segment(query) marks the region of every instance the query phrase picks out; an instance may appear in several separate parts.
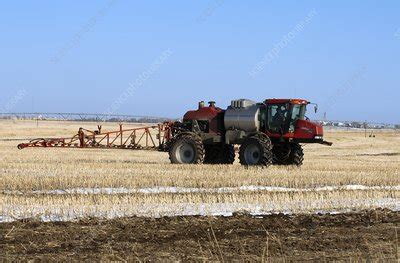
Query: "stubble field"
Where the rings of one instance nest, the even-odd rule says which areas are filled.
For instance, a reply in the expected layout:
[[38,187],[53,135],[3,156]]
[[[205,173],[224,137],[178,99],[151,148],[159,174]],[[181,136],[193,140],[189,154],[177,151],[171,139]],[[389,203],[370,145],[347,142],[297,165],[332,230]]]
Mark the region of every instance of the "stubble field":
[[[276,214],[283,213],[282,222],[297,221],[297,217],[305,217],[312,221],[324,217],[324,224],[329,225],[329,219],[339,224],[333,216],[315,214],[344,213],[350,217],[375,217],[368,211],[377,210],[378,217],[372,220],[386,241],[380,244],[383,257],[395,258],[398,254],[397,250],[398,238],[394,234],[399,225],[400,195],[400,134],[395,131],[375,131],[376,137],[365,137],[363,131],[349,131],[327,130],[325,139],[334,143],[332,147],[317,145],[305,145],[305,162],[302,168],[274,166],[267,169],[242,167],[237,162],[233,165],[170,165],[167,153],[148,151],[88,149],[16,149],[17,141],[0,141],[0,219],[1,247],[13,255],[22,248],[7,241],[6,235],[22,238],[25,233],[17,231],[35,224],[41,229],[59,230],[59,221],[64,221],[70,229],[87,224],[89,229],[93,224],[115,224],[130,225],[136,220],[151,220],[159,230],[183,224],[174,221],[184,220],[185,224],[193,223],[210,230],[208,220],[197,217],[212,218],[216,216],[235,216],[231,217],[219,217],[215,232],[204,249],[209,249],[191,258],[196,260],[207,259],[222,260],[228,249],[227,257],[235,255],[227,243],[220,248],[218,241],[224,239],[223,231],[218,233],[218,226],[222,229],[235,220],[250,222],[257,220],[275,220]],[[38,122],[3,120],[0,124],[0,139],[7,139],[70,136],[76,133],[79,127],[96,128],[96,123],[42,121]],[[266,226],[266,230],[258,229],[253,240],[263,240],[261,252],[257,249],[246,252],[247,243],[243,244],[242,254],[260,260],[267,255],[290,257],[299,253],[286,253],[284,248],[266,252],[264,241],[270,231],[277,231],[276,237],[283,238],[276,228],[271,229]],[[369,246],[355,246],[350,251],[357,251],[372,250]],[[150,255],[139,251],[129,255],[140,259]],[[102,130],[116,130],[118,125],[106,123]],[[270,244],[287,243],[268,237]],[[292,223],[283,224],[282,229],[295,227]],[[388,228],[383,227],[384,220],[389,215]],[[115,256],[127,257],[120,251]],[[175,220],[176,216],[192,216]],[[352,228],[358,224],[365,225],[356,220]],[[37,247],[33,254],[44,255],[38,252]],[[306,225],[299,227],[311,231]],[[198,239],[200,245],[202,239],[200,233]],[[141,247],[141,242],[136,240],[137,246]],[[164,252],[171,256],[174,251]],[[181,233],[177,226],[175,234]],[[114,253],[105,253],[106,258]],[[30,255],[28,249],[25,254]]]

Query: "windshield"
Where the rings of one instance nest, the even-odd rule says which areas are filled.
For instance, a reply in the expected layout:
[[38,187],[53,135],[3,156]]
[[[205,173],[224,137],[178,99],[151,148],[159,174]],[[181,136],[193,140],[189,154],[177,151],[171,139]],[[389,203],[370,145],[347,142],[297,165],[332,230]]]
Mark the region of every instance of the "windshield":
[[289,130],[290,132],[294,132],[295,130],[296,124],[298,120],[304,120],[306,111],[306,105],[293,105],[292,112],[292,113]]

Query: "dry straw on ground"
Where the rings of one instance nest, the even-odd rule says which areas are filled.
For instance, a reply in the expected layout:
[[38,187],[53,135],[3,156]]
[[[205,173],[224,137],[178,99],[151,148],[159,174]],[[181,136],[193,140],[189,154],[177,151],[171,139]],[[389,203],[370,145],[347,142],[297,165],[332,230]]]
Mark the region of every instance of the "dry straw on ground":
[[[264,209],[279,211],[290,210],[294,211],[335,210],[357,208],[370,208],[391,200],[391,204],[400,203],[399,190],[385,188],[372,190],[331,189],[333,191],[297,193],[283,193],[260,191],[244,192],[239,190],[232,193],[166,193],[140,194],[136,193],[116,195],[100,194],[95,195],[89,194],[85,195],[73,194],[58,196],[44,193],[32,195],[32,191],[41,191],[89,188],[124,188],[128,189],[170,187],[193,188],[214,188],[252,186],[267,186],[306,189],[327,186],[342,186],[351,185],[396,187],[400,185],[400,134],[393,131],[376,131],[376,137],[365,137],[363,131],[337,131],[329,130],[325,139],[335,142],[333,148],[319,145],[305,145],[306,161],[301,169],[293,167],[271,167],[267,169],[255,168],[246,169],[237,163],[233,165],[202,165],[198,166],[186,165],[170,165],[166,153],[146,151],[88,149],[27,149],[20,151],[16,149],[17,142],[0,142],[0,153],[2,157],[0,164],[0,211],[10,213],[12,206],[19,208],[16,214],[22,216],[40,215],[40,213],[51,214],[51,207],[56,211],[70,211],[79,210],[79,216],[92,215],[94,211],[105,214],[115,208],[117,215],[130,215],[147,210],[149,215],[157,214],[155,204],[162,204],[166,207],[193,207],[192,204],[209,204],[213,210],[218,204],[223,208],[223,204],[251,204],[253,210]],[[96,123],[52,122],[40,122],[38,128],[35,122],[25,121],[0,121],[0,138],[14,138],[67,136],[76,133],[79,127],[96,128]],[[102,130],[117,129],[117,125],[107,123]],[[25,195],[15,195],[16,190]],[[190,210],[200,210],[199,205]],[[376,200],[372,202],[356,200]]]

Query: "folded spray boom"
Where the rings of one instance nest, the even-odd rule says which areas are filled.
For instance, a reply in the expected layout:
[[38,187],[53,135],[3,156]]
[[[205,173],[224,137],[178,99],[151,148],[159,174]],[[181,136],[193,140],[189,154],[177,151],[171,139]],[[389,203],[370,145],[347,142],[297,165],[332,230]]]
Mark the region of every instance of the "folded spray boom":
[[53,147],[76,148],[108,148],[131,149],[151,149],[163,151],[167,142],[171,139],[171,129],[172,123],[168,122],[163,122],[165,123],[149,126],[136,128],[124,129],[122,124],[119,125],[119,130],[107,132],[102,132],[102,126],[98,126],[98,129],[94,131],[82,128],[79,128],[78,133],[71,137],[67,138],[42,138],[34,139],[27,143],[22,143],[18,145],[18,149],[22,149],[30,147]]

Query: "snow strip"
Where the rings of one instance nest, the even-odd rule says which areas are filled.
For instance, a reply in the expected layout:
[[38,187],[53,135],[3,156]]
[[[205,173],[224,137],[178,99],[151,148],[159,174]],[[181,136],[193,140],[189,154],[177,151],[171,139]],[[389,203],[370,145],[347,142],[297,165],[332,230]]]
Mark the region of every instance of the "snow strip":
[[5,205],[0,212],[0,223],[9,222],[24,219],[33,219],[45,222],[53,221],[74,221],[86,218],[112,219],[117,218],[138,216],[139,217],[150,217],[157,218],[161,217],[186,216],[231,216],[236,212],[248,213],[254,216],[261,216],[282,213],[287,215],[308,213],[317,214],[335,214],[360,211],[367,209],[373,209],[382,208],[394,211],[400,211],[400,199],[392,198],[383,198],[379,199],[340,199],[330,200],[328,205],[324,200],[303,201],[263,203],[202,203],[198,204],[194,203],[185,203],[163,204],[158,203],[138,204],[121,204],[110,207],[98,205],[68,207],[61,205],[38,205],[34,204],[24,205]]
[[309,188],[294,188],[270,186],[251,186],[213,188],[198,188],[176,187],[155,187],[131,189],[122,187],[118,188],[79,188],[48,190],[18,191],[16,190],[3,190],[1,194],[15,195],[38,194],[58,195],[77,194],[87,195],[104,194],[112,195],[115,194],[133,194],[137,193],[146,194],[177,193],[224,193],[247,192],[257,192],[261,191],[270,192],[310,192],[333,191],[345,190],[351,191],[384,190],[400,191],[400,185],[396,186],[376,186],[354,185],[332,186],[328,186]]

